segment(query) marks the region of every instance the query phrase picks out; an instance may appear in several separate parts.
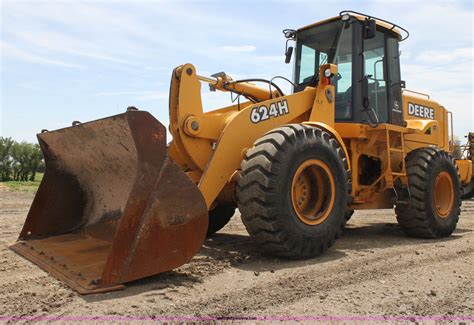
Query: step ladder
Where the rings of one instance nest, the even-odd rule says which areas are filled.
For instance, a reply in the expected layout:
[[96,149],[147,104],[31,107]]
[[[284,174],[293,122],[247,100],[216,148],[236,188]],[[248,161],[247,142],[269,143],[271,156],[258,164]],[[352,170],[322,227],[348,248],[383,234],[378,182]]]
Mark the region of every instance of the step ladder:
[[406,172],[406,164],[405,160],[406,156],[405,146],[403,133],[395,130],[390,130],[388,127],[386,130],[386,136],[387,152],[388,156],[387,163],[388,161],[387,171],[392,171],[389,173],[385,173],[386,187],[392,188],[396,179],[399,178],[406,180],[407,175]]
[[385,124],[370,130],[374,137],[379,139],[373,144],[384,148],[386,157],[384,169],[376,180],[369,185],[362,185],[358,187],[362,190],[359,196],[353,197],[352,202],[356,204],[360,203],[364,203],[372,196],[371,192],[382,192],[388,189],[395,189],[395,183],[399,180],[404,184],[406,184],[406,165],[405,161],[406,155],[404,137],[404,130],[387,124]]

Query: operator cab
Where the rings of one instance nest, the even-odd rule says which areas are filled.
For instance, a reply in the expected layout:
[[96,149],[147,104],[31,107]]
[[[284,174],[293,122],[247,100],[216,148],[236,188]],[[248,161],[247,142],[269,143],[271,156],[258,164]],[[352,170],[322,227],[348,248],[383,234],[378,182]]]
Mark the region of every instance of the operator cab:
[[[321,65],[328,63],[337,64],[339,73],[333,77],[331,81],[335,86],[335,116],[337,122],[344,122],[367,123],[373,125],[380,123],[403,124],[400,70],[398,43],[408,37],[408,31],[392,23],[352,11],[342,11],[339,16],[311,25],[302,28],[296,31],[288,30],[283,31],[288,40],[296,40],[296,56],[294,70],[294,92],[303,91],[308,86],[315,86],[318,81],[318,72]],[[406,36],[402,38],[400,31],[406,32]],[[286,53],[291,56],[292,49]]]

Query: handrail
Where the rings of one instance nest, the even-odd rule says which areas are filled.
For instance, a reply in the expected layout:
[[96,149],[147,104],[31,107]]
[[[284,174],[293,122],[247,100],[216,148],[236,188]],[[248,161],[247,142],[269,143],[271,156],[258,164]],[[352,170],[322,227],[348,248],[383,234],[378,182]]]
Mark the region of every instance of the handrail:
[[402,90],[405,91],[406,91],[417,94],[424,96],[426,96],[429,100],[430,98],[431,97],[427,94],[411,90],[405,88],[405,89]]
[[395,28],[397,28],[404,32],[406,35],[400,39],[400,43],[408,38],[410,34],[409,34],[408,30],[396,24],[380,18],[362,13],[350,10],[344,10],[339,13],[339,16],[343,16],[345,14],[355,14],[363,16],[369,19],[375,19],[393,26],[389,29],[392,30]]
[[454,136],[453,119],[453,115],[451,111],[445,110],[447,111],[447,115],[450,121],[450,130],[451,140],[449,145],[449,149],[451,153],[454,151]]

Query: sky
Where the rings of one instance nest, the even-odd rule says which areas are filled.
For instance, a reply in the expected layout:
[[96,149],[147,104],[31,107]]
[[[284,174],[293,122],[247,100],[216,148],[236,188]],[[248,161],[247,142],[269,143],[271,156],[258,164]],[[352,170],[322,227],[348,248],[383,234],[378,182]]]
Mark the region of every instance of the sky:
[[[359,11],[397,23],[410,31],[411,37],[400,44],[402,77],[409,89],[426,93],[453,112],[455,134],[462,136],[470,130],[474,132],[473,76],[473,1],[468,1],[189,1],[48,1],[0,0],[0,136],[35,142],[37,133],[42,129],[52,130],[70,125],[75,119],[83,122],[123,112],[130,105],[149,111],[164,124],[168,125],[168,95],[170,78],[173,68],[184,63],[194,63],[200,76],[224,71],[235,79],[252,77],[270,78],[276,75],[292,77],[292,64],[285,64],[283,55],[285,44],[282,29],[297,28],[334,16],[344,9]],[[230,97],[228,93],[211,93],[203,86],[203,103],[205,111],[229,105]],[[277,81],[283,88],[289,89],[285,82]]]

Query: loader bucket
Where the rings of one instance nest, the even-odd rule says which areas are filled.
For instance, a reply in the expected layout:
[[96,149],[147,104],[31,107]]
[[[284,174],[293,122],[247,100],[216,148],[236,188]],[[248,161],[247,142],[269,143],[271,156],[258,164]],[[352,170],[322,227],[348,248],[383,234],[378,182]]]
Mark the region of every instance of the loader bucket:
[[186,174],[168,157],[166,145],[166,129],[150,113],[142,111],[130,111],[126,113],[50,132],[40,133],[38,137],[46,162],[46,171],[17,242],[10,248],[82,294],[103,292],[124,288],[124,283],[170,270],[188,262],[199,250],[205,238],[207,227],[207,208],[201,192]]

